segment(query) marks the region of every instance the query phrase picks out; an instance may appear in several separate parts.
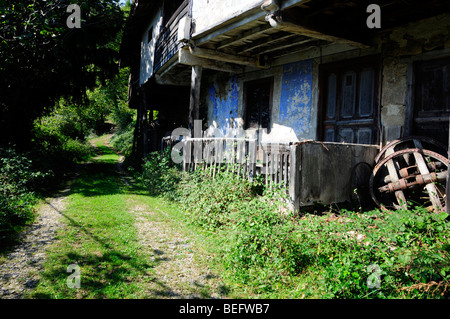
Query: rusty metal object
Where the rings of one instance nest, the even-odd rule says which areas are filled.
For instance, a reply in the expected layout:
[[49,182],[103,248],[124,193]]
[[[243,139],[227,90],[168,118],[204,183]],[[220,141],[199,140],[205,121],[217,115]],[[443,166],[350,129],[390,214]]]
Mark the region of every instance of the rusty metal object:
[[[429,137],[423,136],[408,136],[392,141],[382,148],[376,157],[375,162],[377,163],[387,156],[386,151],[389,149],[393,149],[394,152],[404,149],[413,148],[427,149],[428,150],[433,151],[441,155],[446,156],[447,154],[447,147],[441,143]],[[417,147],[416,145],[418,141],[423,146]]]
[[389,192],[393,193],[397,190],[406,190],[406,189],[430,183],[437,182],[441,182],[446,180],[446,176],[447,172],[445,171],[443,172],[426,174],[422,175],[419,174],[414,176],[414,175],[403,178],[394,183],[388,183],[387,185],[377,188],[381,192]]
[[[445,207],[445,201],[446,193],[445,184],[449,160],[444,156],[435,152],[426,149],[414,148],[409,148],[392,153],[379,161],[374,168],[369,181],[371,196],[374,202],[381,208],[406,208],[406,201],[411,201],[417,204],[427,205],[431,205],[435,211],[442,211]],[[386,152],[389,148],[385,150],[386,155],[393,151]]]

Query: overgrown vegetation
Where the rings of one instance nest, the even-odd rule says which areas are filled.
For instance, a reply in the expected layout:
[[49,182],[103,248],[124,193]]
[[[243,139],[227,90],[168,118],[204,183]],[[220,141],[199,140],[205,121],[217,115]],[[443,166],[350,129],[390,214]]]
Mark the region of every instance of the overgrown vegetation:
[[437,214],[420,207],[407,211],[382,212],[378,210],[359,212],[332,209],[321,213],[301,213],[295,216],[285,208],[286,202],[283,193],[266,189],[261,193],[261,183],[249,183],[224,170],[213,178],[208,170],[199,170],[190,174],[180,172],[171,164],[167,153],[163,155],[154,153],[149,157],[140,176],[152,194],[161,194],[170,200],[178,203],[190,222],[217,234],[218,242],[217,246],[230,283],[240,287],[250,287],[253,293],[265,298],[448,298],[450,294],[450,228],[445,213]]
[[[93,1],[89,0],[77,2],[83,13],[82,28],[69,29],[66,25],[68,3],[64,1],[29,0],[20,2],[0,2],[0,48],[0,69],[1,73],[0,82],[0,197],[0,231],[16,234],[25,223],[32,220],[32,206],[37,195],[50,191],[72,172],[76,164],[94,156],[94,149],[86,139],[90,137],[103,134],[112,128],[111,119],[116,120],[120,127],[124,122],[123,115],[127,103],[128,69],[119,70],[117,60],[123,24],[131,6],[130,0],[125,6],[120,7],[117,1],[107,0]],[[35,187],[37,179],[46,181]]]
[[0,149],[0,242],[4,237],[16,234],[29,222],[33,220],[35,211],[33,205],[36,201],[35,191],[41,187],[46,176],[45,174],[35,170],[30,159],[24,154],[20,154],[12,149]]

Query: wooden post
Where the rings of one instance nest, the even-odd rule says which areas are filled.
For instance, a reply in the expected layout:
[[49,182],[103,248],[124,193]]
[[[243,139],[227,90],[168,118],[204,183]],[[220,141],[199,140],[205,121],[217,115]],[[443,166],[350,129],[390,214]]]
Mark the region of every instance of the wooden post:
[[[444,209],[443,208],[441,204],[439,196],[438,197],[438,192],[434,183],[428,183],[425,187],[430,197],[430,200],[436,212],[440,212]],[[422,155],[420,153],[414,152],[414,156],[416,161],[416,164],[419,170],[420,174],[424,175],[430,173]],[[423,149],[422,143],[418,140],[414,138],[414,143],[417,148],[422,149]]]
[[199,119],[200,90],[201,86],[202,66],[192,66],[191,81],[190,99],[189,114],[189,129],[191,133],[191,137],[194,137],[194,121]]
[[290,145],[290,160],[289,189],[289,193],[291,201],[292,208],[295,214],[299,211],[300,205],[301,180],[301,145]]
[[256,140],[250,140],[249,143],[249,169],[248,167],[249,175],[249,180],[252,181],[253,181],[256,176],[256,171],[257,151],[257,145]]

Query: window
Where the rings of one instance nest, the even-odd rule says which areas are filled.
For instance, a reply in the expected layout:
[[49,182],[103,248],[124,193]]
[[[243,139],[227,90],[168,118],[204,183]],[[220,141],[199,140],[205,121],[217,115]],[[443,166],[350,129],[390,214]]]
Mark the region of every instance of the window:
[[413,135],[424,135],[435,139],[446,145],[448,144],[448,136],[450,109],[450,58],[419,62],[414,65],[414,76],[415,80],[414,93],[413,127],[412,132]]
[[254,129],[259,129],[266,128],[269,132],[271,123],[270,121],[272,101],[273,85],[273,78],[266,78],[245,83],[244,88],[245,112],[245,129],[253,128]]
[[321,115],[319,124],[321,139],[326,141],[335,142],[342,142],[364,144],[376,144],[378,140],[377,118],[378,104],[378,93],[379,71],[378,64],[374,58],[363,59],[323,65],[321,66],[320,75],[320,93]]

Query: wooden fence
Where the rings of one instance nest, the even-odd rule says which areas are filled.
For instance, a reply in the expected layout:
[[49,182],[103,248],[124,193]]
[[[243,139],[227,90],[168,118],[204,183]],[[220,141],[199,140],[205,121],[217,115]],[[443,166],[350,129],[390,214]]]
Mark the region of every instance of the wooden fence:
[[[227,170],[230,170],[242,177],[252,181],[256,175],[263,175],[266,185],[283,184],[288,188],[290,178],[290,150],[289,145],[271,144],[264,144],[257,148],[257,143],[256,139],[241,138],[185,138],[181,141],[182,151],[182,166],[185,171],[192,171],[200,168],[205,170],[209,169],[214,179],[218,171],[225,166]],[[169,140],[165,140],[163,145],[174,145]]]
[[325,142],[307,141],[288,144],[272,143],[264,143],[257,145],[256,139],[236,138],[185,138],[181,140],[165,141],[167,146],[172,145],[172,151],[178,148],[183,169],[187,171],[192,171],[197,169],[210,170],[213,179],[221,168],[231,171],[244,179],[252,180],[258,175],[262,176],[267,186],[282,185],[289,195],[291,210],[298,211],[300,207],[312,205],[316,202],[326,204],[350,201],[354,195],[355,188],[365,187],[366,178],[360,186],[360,181],[354,181],[354,170],[361,163],[367,163],[370,168],[378,151],[378,146]]

